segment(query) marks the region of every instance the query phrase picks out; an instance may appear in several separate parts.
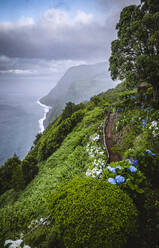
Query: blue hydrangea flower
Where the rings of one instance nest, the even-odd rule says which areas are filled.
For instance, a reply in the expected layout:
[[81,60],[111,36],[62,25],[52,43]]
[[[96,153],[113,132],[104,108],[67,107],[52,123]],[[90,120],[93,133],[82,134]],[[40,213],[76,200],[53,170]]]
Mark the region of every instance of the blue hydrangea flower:
[[109,177],[108,182],[112,184],[116,184],[116,183],[115,179],[111,178],[110,179]]
[[116,173],[116,169],[110,166],[106,167],[109,168],[107,169],[113,173]]
[[143,126],[147,125],[147,122],[143,121],[142,124]]
[[153,156],[157,155],[155,153],[151,153],[152,157]]
[[146,154],[151,154],[152,153],[148,148],[146,151]]
[[129,162],[129,163],[134,165],[137,166],[138,162],[138,160],[135,160],[132,158],[125,160]]
[[136,172],[137,170],[137,168],[133,166],[130,166],[128,169],[132,172]]
[[153,156],[157,155],[156,154],[151,152],[148,148],[146,151],[146,154],[151,154]]
[[138,164],[138,160],[132,160],[132,162],[135,166],[136,165]]
[[118,183],[122,183],[126,180],[125,179],[123,176],[119,175],[118,174],[115,178],[115,181]]
[[121,170],[122,169],[120,165],[117,165],[116,168],[117,169]]

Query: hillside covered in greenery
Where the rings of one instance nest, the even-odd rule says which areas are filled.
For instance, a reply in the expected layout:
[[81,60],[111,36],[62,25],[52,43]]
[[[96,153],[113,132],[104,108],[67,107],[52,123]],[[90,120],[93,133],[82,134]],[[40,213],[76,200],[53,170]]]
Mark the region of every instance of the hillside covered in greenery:
[[[157,66],[159,53],[158,40],[158,25],[159,8],[158,1],[141,1],[141,6],[129,6],[123,10],[117,27],[118,31],[118,39],[112,43],[112,54],[110,58],[110,70],[113,78],[120,78],[125,80],[116,87],[91,98],[89,102],[78,104],[68,102],[63,111],[46,129],[43,134],[38,134],[31,149],[23,161],[20,161],[16,154],[5,163],[0,169],[0,247],[47,248],[135,248],[159,248],[159,118],[158,79],[159,71]],[[142,37],[140,24],[145,31]],[[153,62],[154,70],[151,66],[151,61]]]
[[[157,247],[158,237],[157,227],[158,223],[159,196],[158,191],[159,169],[158,165],[159,157],[158,153],[159,147],[159,141],[158,137],[159,129],[158,125],[159,111],[151,105],[152,90],[148,89],[143,98],[135,91],[125,91],[123,83],[115,88],[92,98],[86,105],[75,105],[75,113],[69,111],[68,103],[64,112],[45,130],[43,135],[38,135],[34,145],[25,159],[21,163],[15,156],[6,162],[0,171],[1,175],[7,171],[11,175],[10,180],[3,179],[2,185],[8,187],[1,192],[0,203],[1,248],[6,240],[17,240],[21,237],[24,242],[31,247],[128,247],[134,242],[137,248],[140,243],[145,247]],[[108,155],[104,147],[103,134],[104,120],[110,111],[119,115],[114,124],[113,147],[115,153],[121,153],[122,161],[107,163]],[[122,134],[120,144],[116,144],[115,139]],[[99,241],[94,242],[98,236]]]

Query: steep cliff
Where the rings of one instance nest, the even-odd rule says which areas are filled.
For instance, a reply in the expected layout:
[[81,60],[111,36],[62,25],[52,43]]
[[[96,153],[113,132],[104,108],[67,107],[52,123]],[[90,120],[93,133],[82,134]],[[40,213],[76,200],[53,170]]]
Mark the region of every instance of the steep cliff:
[[66,103],[71,101],[77,104],[78,103],[87,101],[93,96],[105,91],[110,88],[113,88],[114,83],[109,77],[108,79],[107,67],[106,63],[99,63],[92,65],[82,65],[73,67],[67,70],[65,74],[57,84],[50,92],[47,96],[43,97],[40,101],[47,105],[52,106],[52,110],[48,114],[45,124],[48,125],[51,121],[55,120],[57,116],[61,113],[64,108]]

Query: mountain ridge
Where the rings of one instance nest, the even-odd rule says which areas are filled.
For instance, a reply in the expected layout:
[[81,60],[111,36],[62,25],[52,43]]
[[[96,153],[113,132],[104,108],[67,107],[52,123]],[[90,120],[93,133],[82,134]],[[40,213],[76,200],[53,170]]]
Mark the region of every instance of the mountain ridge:
[[113,81],[109,77],[107,71],[107,65],[104,61],[96,64],[74,66],[68,69],[63,76],[58,82],[56,86],[50,91],[48,95],[40,99],[40,102],[44,104],[52,107],[52,110],[48,114],[45,122],[45,126],[48,126],[48,124],[55,120],[57,116],[61,113],[64,108],[66,103],[70,101],[78,105],[81,102],[85,102],[89,100],[93,96],[105,91],[110,88],[113,88]]

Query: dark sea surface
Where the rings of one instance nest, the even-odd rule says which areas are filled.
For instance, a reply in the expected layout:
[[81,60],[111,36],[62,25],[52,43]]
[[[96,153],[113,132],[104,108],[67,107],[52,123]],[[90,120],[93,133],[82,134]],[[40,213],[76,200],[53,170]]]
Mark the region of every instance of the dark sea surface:
[[0,82],[0,166],[10,157],[15,153],[20,157],[20,159],[24,158],[27,153],[30,149],[32,145],[35,138],[36,134],[40,132],[39,123],[39,119],[43,118],[44,114],[44,110],[38,103],[37,105],[37,100],[47,93],[49,87],[43,83],[12,83]]

